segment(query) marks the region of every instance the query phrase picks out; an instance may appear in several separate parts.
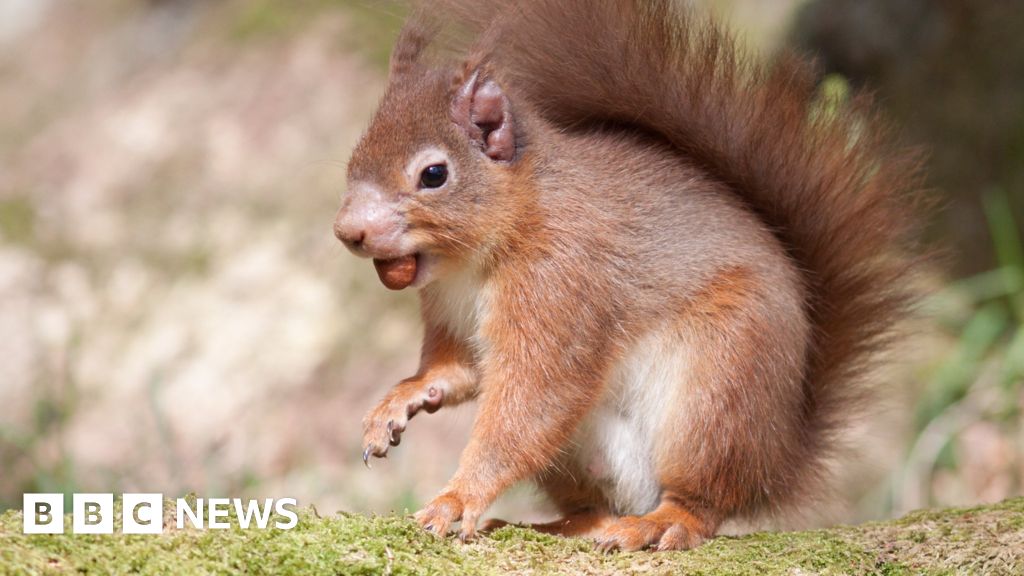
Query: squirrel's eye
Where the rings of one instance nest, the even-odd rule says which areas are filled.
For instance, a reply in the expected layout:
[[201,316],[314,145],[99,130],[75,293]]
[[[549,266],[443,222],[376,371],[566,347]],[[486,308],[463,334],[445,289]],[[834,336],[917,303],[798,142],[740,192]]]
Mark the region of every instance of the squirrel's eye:
[[448,173],[447,168],[444,164],[435,164],[424,168],[420,176],[420,183],[423,188],[437,188],[446,183]]

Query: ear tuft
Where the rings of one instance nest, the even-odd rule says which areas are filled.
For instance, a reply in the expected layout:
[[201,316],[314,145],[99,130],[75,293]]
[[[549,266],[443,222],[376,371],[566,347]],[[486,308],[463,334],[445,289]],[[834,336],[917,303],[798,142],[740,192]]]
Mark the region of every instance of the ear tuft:
[[452,101],[451,112],[453,119],[466,133],[469,138],[491,159],[497,161],[510,161],[514,158],[516,149],[515,128],[509,101],[499,84],[494,80],[483,76],[480,71],[476,69],[458,89]]
[[423,53],[436,34],[435,28],[427,25],[420,19],[414,17],[409,20],[402,29],[397,40],[390,59],[389,72],[392,77],[404,74],[416,67]]

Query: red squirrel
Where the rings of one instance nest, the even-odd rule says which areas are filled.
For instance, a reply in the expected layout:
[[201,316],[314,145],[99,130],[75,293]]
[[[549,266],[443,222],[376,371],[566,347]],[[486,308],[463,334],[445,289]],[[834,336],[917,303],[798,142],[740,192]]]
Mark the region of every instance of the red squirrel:
[[[865,376],[907,304],[913,195],[921,182],[917,159],[892,143],[891,133],[863,99],[822,103],[811,65],[788,53],[761,64],[745,54],[716,22],[676,3],[661,0],[489,2],[445,0],[414,10],[393,48],[387,92],[348,164],[347,191],[333,226],[335,234],[355,255],[371,258],[387,288],[419,290],[425,334],[419,371],[394,387],[364,419],[364,462],[397,446],[411,416],[476,399],[480,408],[457,471],[441,493],[414,516],[423,527],[441,536],[461,520],[460,537],[473,538],[489,505],[512,484],[531,479],[552,499],[563,518],[534,528],[548,533],[594,538],[602,549],[687,549],[711,537],[725,520],[778,512],[817,494],[848,419],[869,389]],[[454,56],[436,48],[450,27],[474,39]]]

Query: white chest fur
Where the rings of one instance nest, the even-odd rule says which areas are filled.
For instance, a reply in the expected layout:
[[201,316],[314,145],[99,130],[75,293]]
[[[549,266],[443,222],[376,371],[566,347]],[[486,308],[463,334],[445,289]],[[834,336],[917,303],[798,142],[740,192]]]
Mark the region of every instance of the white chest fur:
[[446,319],[451,334],[459,340],[471,343],[477,350],[484,344],[479,333],[480,324],[486,316],[490,301],[490,289],[484,280],[472,270],[463,270],[439,280],[436,287],[437,303],[441,310],[441,317]]
[[685,393],[688,365],[687,350],[681,338],[672,331],[660,331],[639,341],[613,370],[602,403],[583,421],[576,438],[578,464],[601,489],[616,513],[637,515],[649,512],[657,506],[661,492],[655,465],[657,445],[660,434],[679,434],[685,414],[676,413],[680,394]]

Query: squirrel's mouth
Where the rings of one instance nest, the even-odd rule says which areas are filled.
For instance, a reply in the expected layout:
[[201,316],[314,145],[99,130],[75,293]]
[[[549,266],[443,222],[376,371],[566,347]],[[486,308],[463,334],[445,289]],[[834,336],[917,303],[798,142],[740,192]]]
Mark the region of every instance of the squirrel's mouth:
[[373,258],[373,263],[380,279],[384,286],[392,290],[401,290],[412,284],[416,279],[419,266],[419,254],[416,253],[396,258],[388,259]]

